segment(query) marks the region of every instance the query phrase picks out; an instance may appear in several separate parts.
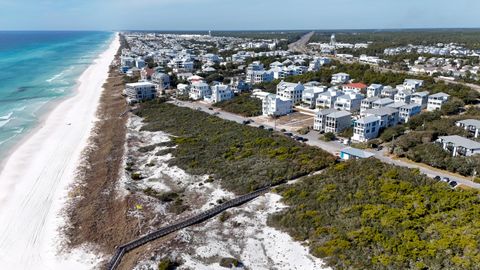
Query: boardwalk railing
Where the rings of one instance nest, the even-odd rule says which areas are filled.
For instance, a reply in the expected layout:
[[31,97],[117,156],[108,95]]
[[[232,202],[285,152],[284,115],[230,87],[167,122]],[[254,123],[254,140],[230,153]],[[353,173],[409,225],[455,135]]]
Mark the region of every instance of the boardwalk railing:
[[187,219],[162,228],[130,242],[118,247],[114,255],[108,265],[108,270],[115,270],[121,262],[122,258],[126,253],[147,243],[174,232],[199,223],[209,219],[230,208],[238,206],[243,204],[269,191],[270,187],[264,187],[248,194],[239,197],[212,208],[206,211]]

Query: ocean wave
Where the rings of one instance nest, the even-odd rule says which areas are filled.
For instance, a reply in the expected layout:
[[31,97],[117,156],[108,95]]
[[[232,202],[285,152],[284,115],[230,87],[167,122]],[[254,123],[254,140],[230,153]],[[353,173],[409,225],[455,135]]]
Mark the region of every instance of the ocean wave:
[[0,121],[3,121],[10,120],[13,114],[13,112],[9,112],[7,115],[1,116],[0,117]]
[[64,73],[64,71],[61,72],[53,76],[49,79],[46,80],[46,82],[50,83],[62,76]]

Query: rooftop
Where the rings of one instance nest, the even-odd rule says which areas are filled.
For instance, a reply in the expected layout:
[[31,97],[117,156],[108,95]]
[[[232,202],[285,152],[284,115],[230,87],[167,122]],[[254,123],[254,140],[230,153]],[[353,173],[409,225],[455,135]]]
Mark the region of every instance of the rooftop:
[[360,123],[363,124],[375,122],[379,121],[379,118],[377,116],[371,115],[369,116],[368,116],[361,118],[357,120],[356,119],[356,123]]
[[451,143],[455,145],[456,146],[458,146],[469,149],[480,149],[480,143],[457,135],[453,135],[451,136],[440,136],[439,139],[443,142],[447,143]]
[[457,123],[461,123],[467,126],[474,126],[478,128],[480,128],[480,120],[474,119],[464,119],[466,120],[457,121]]
[[374,154],[366,151],[364,151],[360,149],[349,147],[341,150],[342,153],[346,153],[346,154],[360,158],[368,158],[374,156]]

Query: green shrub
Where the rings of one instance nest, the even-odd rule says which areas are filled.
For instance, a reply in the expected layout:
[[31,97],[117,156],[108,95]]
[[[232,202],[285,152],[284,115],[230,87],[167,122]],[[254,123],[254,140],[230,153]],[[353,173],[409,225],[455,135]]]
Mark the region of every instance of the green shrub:
[[335,134],[331,132],[326,132],[328,133],[324,133],[320,138],[320,139],[329,142],[327,141],[332,141],[336,139],[336,138]]

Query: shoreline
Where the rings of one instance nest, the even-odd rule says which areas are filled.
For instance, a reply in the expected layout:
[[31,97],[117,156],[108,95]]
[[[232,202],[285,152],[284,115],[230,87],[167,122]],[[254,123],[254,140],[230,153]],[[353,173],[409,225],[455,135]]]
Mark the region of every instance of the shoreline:
[[108,46],[77,79],[77,85],[72,93],[47,105],[37,125],[15,145],[7,156],[0,164],[0,267],[7,269],[79,269],[92,268],[93,261],[98,259],[94,256],[75,251],[67,257],[57,254],[62,239],[58,231],[65,221],[64,217],[59,215],[66,202],[68,188],[75,180],[78,166],[81,161],[81,154],[89,146],[88,141],[93,132],[104,84],[108,77],[109,68],[119,47],[119,34],[115,33]]
[[[18,136],[21,137],[15,142],[4,152],[5,156],[0,159],[0,174],[1,174],[7,162],[10,158],[13,153],[27,141],[37,132],[43,127],[46,120],[49,116],[52,111],[60,104],[65,101],[73,97],[78,94],[81,81],[80,79],[87,69],[94,65],[99,58],[108,48],[108,46],[105,50],[100,52],[90,65],[85,68],[85,69],[75,81],[75,84],[73,88],[69,93],[65,95],[49,101],[43,106],[39,109],[38,114],[38,118],[37,123],[25,133]],[[114,40],[118,33],[114,31],[112,38],[108,39],[108,44],[111,44]]]

